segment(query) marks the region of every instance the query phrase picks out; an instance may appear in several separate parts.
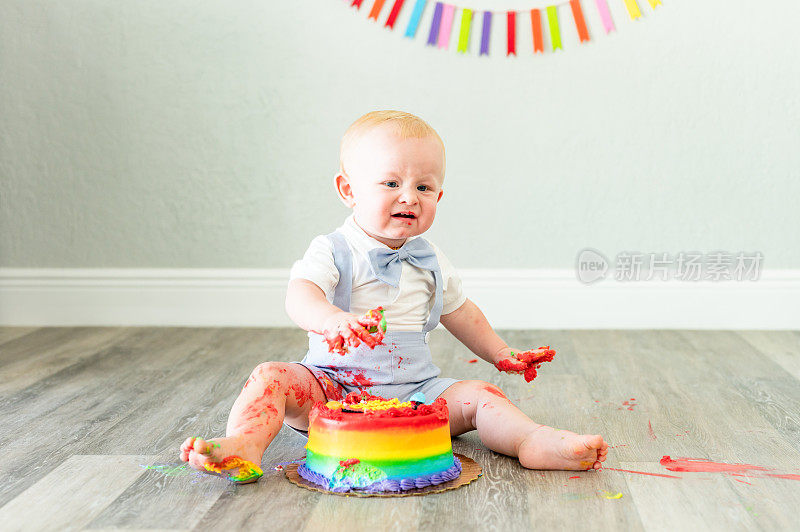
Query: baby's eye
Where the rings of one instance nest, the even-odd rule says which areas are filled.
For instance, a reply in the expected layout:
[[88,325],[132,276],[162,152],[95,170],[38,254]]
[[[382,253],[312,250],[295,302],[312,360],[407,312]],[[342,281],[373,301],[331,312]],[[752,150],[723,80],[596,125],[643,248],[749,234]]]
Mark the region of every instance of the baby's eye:
[[395,181],[388,181],[383,183],[388,187],[392,188],[396,188],[397,186],[397,182]]
[[429,187],[426,185],[421,185],[417,186],[417,189],[424,192],[425,191],[429,190]]

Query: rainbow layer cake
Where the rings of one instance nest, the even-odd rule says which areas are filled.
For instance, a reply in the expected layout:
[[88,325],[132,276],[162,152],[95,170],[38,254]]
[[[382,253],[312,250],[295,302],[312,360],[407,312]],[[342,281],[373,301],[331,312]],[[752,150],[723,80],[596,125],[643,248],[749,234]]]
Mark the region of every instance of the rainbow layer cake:
[[461,472],[461,463],[452,453],[448,411],[445,400],[441,398],[429,405],[413,401],[401,402],[397,399],[388,400],[364,393],[360,395],[353,393],[348,395],[343,402],[333,401],[315,404],[310,414],[306,462],[297,469],[302,477],[331,491],[342,492],[357,490],[370,492],[401,491],[430,486],[458,478]]

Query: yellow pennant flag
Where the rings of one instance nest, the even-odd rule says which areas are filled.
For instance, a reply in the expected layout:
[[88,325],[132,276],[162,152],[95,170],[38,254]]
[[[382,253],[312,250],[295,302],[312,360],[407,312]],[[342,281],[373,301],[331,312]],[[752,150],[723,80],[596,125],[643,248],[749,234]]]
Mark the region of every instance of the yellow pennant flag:
[[631,18],[632,19],[636,19],[641,17],[641,13],[636,0],[624,0],[627,9]]
[[457,51],[464,54],[467,51],[469,40],[472,13],[472,9],[463,9],[462,14],[460,28]]
[[561,41],[557,10],[557,6],[548,6],[546,9],[549,25],[550,34],[551,36],[552,50],[563,49]]

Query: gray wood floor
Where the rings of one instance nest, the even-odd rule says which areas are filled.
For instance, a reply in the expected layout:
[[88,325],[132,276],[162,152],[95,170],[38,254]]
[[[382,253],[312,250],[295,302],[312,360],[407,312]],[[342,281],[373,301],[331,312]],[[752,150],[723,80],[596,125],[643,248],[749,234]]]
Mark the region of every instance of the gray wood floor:
[[[800,474],[800,332],[588,331],[501,331],[508,344],[522,348],[550,344],[559,351],[555,361],[543,367],[533,386],[518,376],[501,374],[485,363],[467,363],[473,356],[445,331],[435,331],[431,341],[435,360],[447,376],[490,381],[502,387],[526,413],[539,422],[581,433],[602,433],[612,447],[606,467],[633,471],[547,472],[523,470],[513,459],[486,450],[474,432],[454,439],[454,449],[482,464],[485,475],[465,488],[429,496],[394,499],[341,498],[304,490],[287,482],[279,465],[304,457],[303,438],[284,429],[263,458],[264,477],[255,485],[232,486],[220,479],[185,469],[177,459],[177,447],[187,435],[223,435],[228,410],[251,369],[262,360],[296,360],[302,357],[306,340],[303,331],[286,329],[98,328],[0,328],[0,530],[72,529],[185,529],[426,530],[559,528],[580,530],[799,529],[800,480],[755,474],[669,472],[658,462],[664,455],[761,466],[780,476]],[[680,479],[644,475],[640,472],[675,475]]]

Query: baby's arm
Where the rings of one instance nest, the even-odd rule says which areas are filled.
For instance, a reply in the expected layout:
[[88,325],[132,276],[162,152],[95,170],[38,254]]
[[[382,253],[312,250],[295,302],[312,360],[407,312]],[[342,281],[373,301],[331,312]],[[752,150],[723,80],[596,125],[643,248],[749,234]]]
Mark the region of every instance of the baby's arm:
[[345,312],[328,302],[323,290],[314,283],[306,279],[296,278],[290,281],[287,293],[285,306],[287,313],[294,322],[303,329],[323,335],[328,342],[330,351],[344,354],[347,350],[347,346],[358,347],[362,341],[372,348],[377,344],[382,342],[385,323],[380,331],[375,331],[373,337],[365,327],[371,325],[371,321],[377,318],[382,318],[381,314],[369,314],[381,309],[369,312],[366,317],[361,318],[349,312]]
[[548,346],[534,350],[521,352],[517,349],[512,349],[505,344],[493,330],[483,314],[475,304],[468,299],[465,303],[455,311],[441,317],[441,323],[468,348],[483,359],[493,364],[499,371],[523,374],[526,381],[531,382],[537,375],[537,370],[542,363],[551,361],[555,355],[555,351]]
[[440,321],[453,335],[475,354],[488,362],[495,364],[500,360],[509,357],[512,350],[494,331],[483,313],[471,300],[467,299],[458,309],[441,317]]
[[317,332],[325,330],[326,323],[332,318],[349,314],[328,302],[323,290],[314,283],[306,279],[298,278],[289,281],[285,304],[286,312],[293,321],[304,330]]

